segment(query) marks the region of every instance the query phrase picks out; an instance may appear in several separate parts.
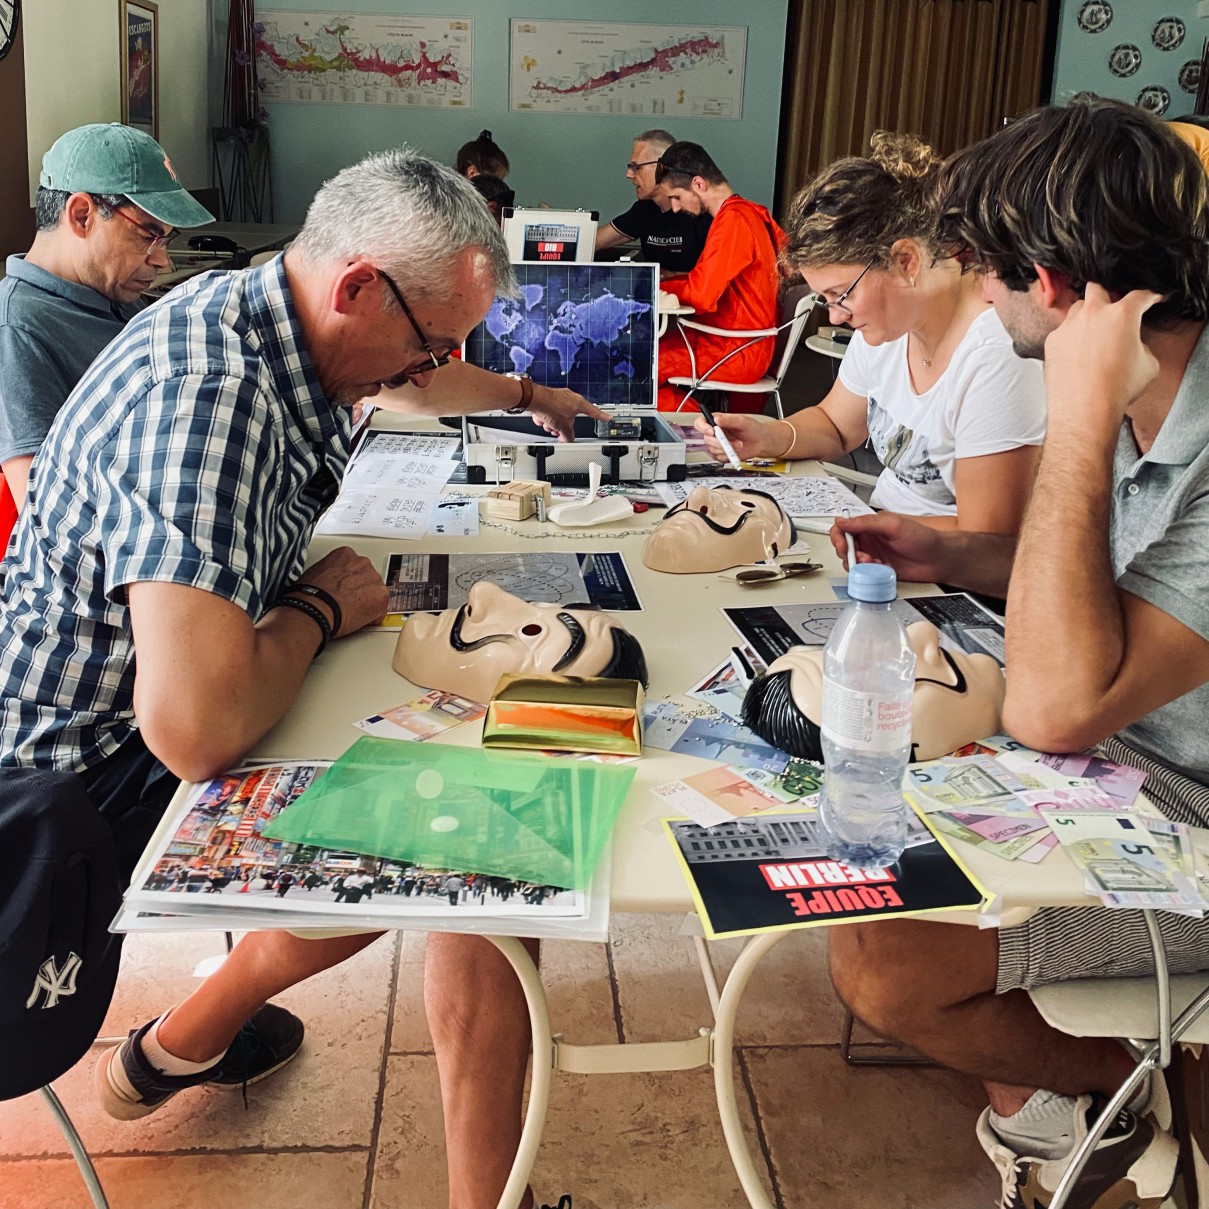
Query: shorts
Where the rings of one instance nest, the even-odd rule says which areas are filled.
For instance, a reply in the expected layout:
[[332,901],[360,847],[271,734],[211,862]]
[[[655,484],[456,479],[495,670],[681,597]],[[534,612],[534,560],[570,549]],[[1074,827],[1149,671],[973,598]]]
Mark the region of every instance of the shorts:
[[[1141,911],[1085,907],[1043,908],[1019,926],[999,930],[997,993],[1077,979],[1133,977],[1154,974],[1154,956]],[[1147,772],[1143,790],[1168,818],[1202,828],[1209,823],[1209,788],[1135,750],[1114,736],[1101,745],[1104,755]],[[1209,918],[1200,919],[1160,911],[1157,916],[1171,974],[1209,970]]]
[[136,731],[114,754],[79,773],[91,801],[110,826],[116,847],[122,889],[128,887],[134,868],[181,782],[148,750],[140,734]]

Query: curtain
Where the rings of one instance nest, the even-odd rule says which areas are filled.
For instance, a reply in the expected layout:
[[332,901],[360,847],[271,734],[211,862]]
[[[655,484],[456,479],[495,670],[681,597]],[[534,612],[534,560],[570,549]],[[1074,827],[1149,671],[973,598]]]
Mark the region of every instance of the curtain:
[[918,134],[944,155],[992,133],[1007,119],[1039,104],[1048,5],[1055,0],[791,0],[780,208],[783,214],[796,190],[818,170],[841,156],[866,153],[872,132],[881,128]]

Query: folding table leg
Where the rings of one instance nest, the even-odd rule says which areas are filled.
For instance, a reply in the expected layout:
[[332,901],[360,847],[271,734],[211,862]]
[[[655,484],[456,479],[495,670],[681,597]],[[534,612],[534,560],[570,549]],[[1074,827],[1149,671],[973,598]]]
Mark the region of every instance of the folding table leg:
[[529,1012],[533,1057],[529,1092],[520,1144],[507,1182],[496,1209],[517,1209],[528,1184],[540,1144],[548,1107],[551,1076],[554,1065],[554,1044],[550,1029],[548,1006],[539,972],[525,947],[514,937],[487,936],[510,962],[520,982]]

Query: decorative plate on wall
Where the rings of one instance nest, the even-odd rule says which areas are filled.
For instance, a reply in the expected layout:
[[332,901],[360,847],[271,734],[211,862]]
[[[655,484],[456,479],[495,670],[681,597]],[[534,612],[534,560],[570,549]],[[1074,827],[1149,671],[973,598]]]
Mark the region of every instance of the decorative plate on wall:
[[20,16],[20,0],[0,0],[0,61],[6,56],[14,43]]
[[1165,17],[1156,22],[1152,31],[1152,42],[1155,47],[1164,51],[1170,51],[1179,47],[1185,38],[1186,28],[1184,22],[1177,17]]
[[1178,77],[1178,83],[1181,90],[1189,94],[1195,95],[1199,85],[1201,63],[1195,59],[1185,62],[1180,69]]
[[1113,75],[1120,78],[1132,76],[1137,72],[1142,60],[1142,53],[1136,45],[1130,44],[1120,44],[1111,51],[1108,60],[1110,70]]
[[1165,114],[1170,105],[1170,95],[1166,88],[1155,85],[1144,88],[1138,95],[1136,103],[1139,107],[1156,116],[1161,116]]
[[1077,19],[1080,29],[1089,33],[1096,33],[1101,32],[1108,27],[1113,18],[1113,7],[1105,0],[1085,0],[1079,11]]

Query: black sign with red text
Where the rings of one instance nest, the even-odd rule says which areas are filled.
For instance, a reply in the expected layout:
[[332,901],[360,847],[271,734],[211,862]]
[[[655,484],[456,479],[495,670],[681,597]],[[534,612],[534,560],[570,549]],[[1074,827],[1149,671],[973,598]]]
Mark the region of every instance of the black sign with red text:
[[830,858],[804,837],[818,832],[817,813],[771,812],[709,829],[687,822],[666,822],[693,887],[708,936],[721,936],[894,917],[931,911],[978,908],[984,895],[949,852],[935,838],[914,844],[890,867],[859,869]]

